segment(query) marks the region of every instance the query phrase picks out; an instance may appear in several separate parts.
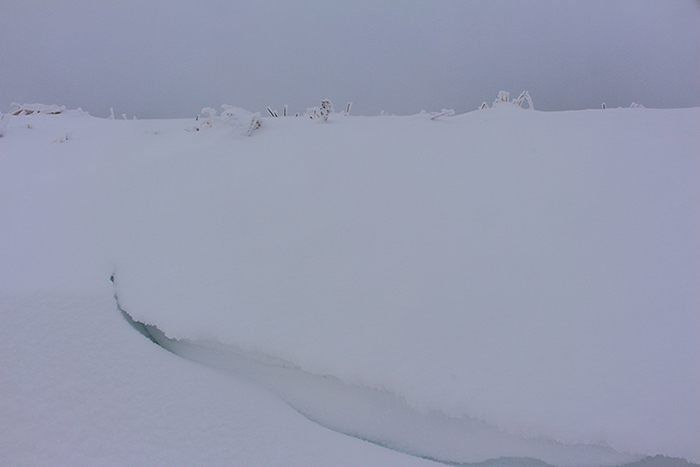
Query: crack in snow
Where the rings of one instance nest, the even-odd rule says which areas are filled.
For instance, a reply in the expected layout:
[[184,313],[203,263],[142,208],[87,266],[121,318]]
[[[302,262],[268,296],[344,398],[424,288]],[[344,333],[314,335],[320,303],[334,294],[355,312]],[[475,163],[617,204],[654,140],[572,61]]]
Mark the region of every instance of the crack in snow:
[[514,435],[482,421],[467,417],[455,418],[436,412],[422,413],[411,407],[400,397],[388,391],[349,384],[331,375],[315,375],[281,359],[245,351],[237,347],[216,342],[170,338],[156,326],[139,322],[123,309],[116,292],[114,296],[118,309],[131,326],[153,342],[176,355],[221,370],[245,376],[274,393],[307,419],[328,429],[410,455],[450,465],[586,466],[619,465],[638,460],[640,456],[627,453],[620,453],[608,447],[587,445],[566,445],[553,440]]

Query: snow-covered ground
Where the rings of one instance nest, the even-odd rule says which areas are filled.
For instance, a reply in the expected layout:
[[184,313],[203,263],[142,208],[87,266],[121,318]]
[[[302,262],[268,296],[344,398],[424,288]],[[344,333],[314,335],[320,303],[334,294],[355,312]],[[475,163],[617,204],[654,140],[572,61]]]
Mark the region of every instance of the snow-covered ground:
[[[303,117],[265,118],[257,130],[252,115],[238,110],[223,118],[127,121],[95,118],[75,110],[53,115],[3,116],[0,154],[0,457],[9,465],[439,465],[429,459],[464,464],[502,458],[530,458],[561,466],[621,465],[658,454],[700,462],[700,109],[615,109],[548,113],[502,105],[457,116],[356,117],[333,113],[326,122]],[[163,347],[156,345],[130,325],[118,308],[147,327],[132,323]],[[655,458],[656,465],[673,465],[669,459]]]

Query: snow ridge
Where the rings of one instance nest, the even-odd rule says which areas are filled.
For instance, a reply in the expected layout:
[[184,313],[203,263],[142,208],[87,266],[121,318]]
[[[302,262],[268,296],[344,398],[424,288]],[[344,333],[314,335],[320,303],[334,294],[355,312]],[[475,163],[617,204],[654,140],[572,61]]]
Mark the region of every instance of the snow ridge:
[[237,347],[216,342],[169,338],[157,327],[136,321],[121,306],[115,293],[118,308],[126,320],[137,330],[156,344],[179,356],[212,367],[248,377],[276,394],[293,408],[310,420],[332,430],[407,454],[443,463],[458,464],[481,462],[499,458],[538,459],[552,465],[565,467],[615,466],[641,459],[642,455],[617,452],[607,446],[569,445],[546,439],[531,439],[509,433],[482,421],[466,417],[452,418],[437,412],[422,413],[409,406],[403,399],[390,392],[347,383],[331,375],[314,375],[284,360],[257,353],[247,352]]

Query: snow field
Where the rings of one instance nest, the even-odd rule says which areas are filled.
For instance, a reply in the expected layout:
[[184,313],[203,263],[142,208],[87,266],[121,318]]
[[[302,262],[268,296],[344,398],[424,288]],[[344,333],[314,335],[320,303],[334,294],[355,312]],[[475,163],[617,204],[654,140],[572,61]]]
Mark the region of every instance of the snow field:
[[[584,461],[554,453],[549,442],[609,446],[630,462],[642,454],[665,454],[699,461],[700,316],[698,312],[700,168],[697,131],[698,109],[670,110],[631,109],[548,113],[496,108],[433,121],[426,115],[402,117],[345,117],[335,114],[325,123],[298,118],[266,119],[250,138],[224,126],[192,133],[190,121],[109,121],[75,113],[12,117],[0,140],[1,244],[0,293],[5,297],[47,290],[80,297],[102,293],[107,277],[116,272],[120,301],[133,318],[156,326],[172,338],[220,343],[241,353],[279,359],[308,375],[327,376],[363,391],[377,391],[427,417],[445,417],[438,429],[450,431],[450,420],[475,420],[509,436],[481,451],[456,452],[429,442],[433,457],[460,462],[476,462],[504,455],[536,457],[558,465],[611,465],[608,454]],[[344,426],[350,419],[319,409],[325,425],[369,439],[373,426]],[[389,428],[406,450],[425,438]],[[38,327],[47,313],[24,313]],[[21,410],[33,415],[27,396]]]
[[176,465],[318,466],[337,465],[360,466],[424,466],[437,464],[382,448],[323,428],[303,417],[273,394],[244,378],[211,370],[166,352],[136,333],[116,311],[110,288],[106,283],[102,289],[93,289],[94,295],[43,293],[3,296],[0,302],[3,326],[0,330],[0,351],[3,357],[3,366],[0,372],[0,454],[3,464],[15,466],[117,466],[130,465],[171,466]]

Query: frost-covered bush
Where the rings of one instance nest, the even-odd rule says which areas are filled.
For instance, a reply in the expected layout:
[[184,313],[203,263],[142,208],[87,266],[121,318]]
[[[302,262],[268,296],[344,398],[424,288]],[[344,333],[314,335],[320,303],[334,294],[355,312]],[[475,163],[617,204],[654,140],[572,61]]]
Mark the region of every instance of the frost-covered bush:
[[[419,115],[429,116],[430,120],[435,120],[441,117],[446,116],[452,116],[456,115],[454,109],[443,109],[439,112],[436,111],[432,112],[428,112],[422,109]],[[385,115],[382,111],[381,115]]]
[[197,124],[193,129],[197,131],[221,125],[235,128],[249,137],[255,129],[261,128],[261,116],[259,112],[253,113],[242,108],[225,104],[221,106],[223,110],[219,117],[217,117],[217,112],[214,108],[208,107],[203,108],[200,115],[196,119]]
[[[630,106],[630,108],[645,108],[644,105],[634,102],[632,102]],[[604,101],[602,104],[602,109],[606,109],[607,107],[606,103]],[[622,107],[617,107],[620,108]]]
[[[494,108],[500,106],[508,105],[523,108],[523,105],[526,101],[528,105],[527,110],[534,110],[534,106],[531,98],[528,91],[524,91],[520,94],[516,100],[512,101],[510,99],[510,93],[506,91],[499,91],[498,95],[492,105]],[[479,108],[481,109],[485,109],[489,108],[487,103],[483,102]]]
[[506,91],[499,91],[497,98],[494,100],[493,104],[494,108],[495,106],[510,102],[510,93]]
[[334,111],[332,102],[328,99],[322,99],[320,107],[316,107],[308,108],[305,114],[312,119],[322,119],[323,121],[327,121],[330,115]]
[[224,104],[222,105],[223,111],[220,118],[225,124],[245,130],[246,134],[250,136],[254,130],[260,128],[261,124],[260,118],[261,116],[259,112],[253,113],[242,108]]
[[435,120],[440,117],[447,116],[452,116],[456,115],[454,109],[442,109],[442,111],[438,112],[431,112],[431,120]]
[[[214,119],[216,118],[217,112],[214,108],[206,107],[202,109],[201,113],[203,117],[201,125],[199,129],[202,129],[206,127],[212,127],[214,123]],[[199,115],[196,121],[200,121]]]
[[43,114],[60,114],[66,111],[66,106],[48,105],[38,103],[32,104],[23,104],[13,103],[10,105],[14,108],[9,113],[9,115],[16,116],[22,115]]
[[324,121],[328,121],[327,120],[330,114],[334,111],[332,102],[328,99],[321,100],[320,114],[323,118]]
[[534,110],[534,108],[533,103],[528,91],[523,91],[514,103],[518,106],[521,107],[525,101],[527,101],[529,110]]

